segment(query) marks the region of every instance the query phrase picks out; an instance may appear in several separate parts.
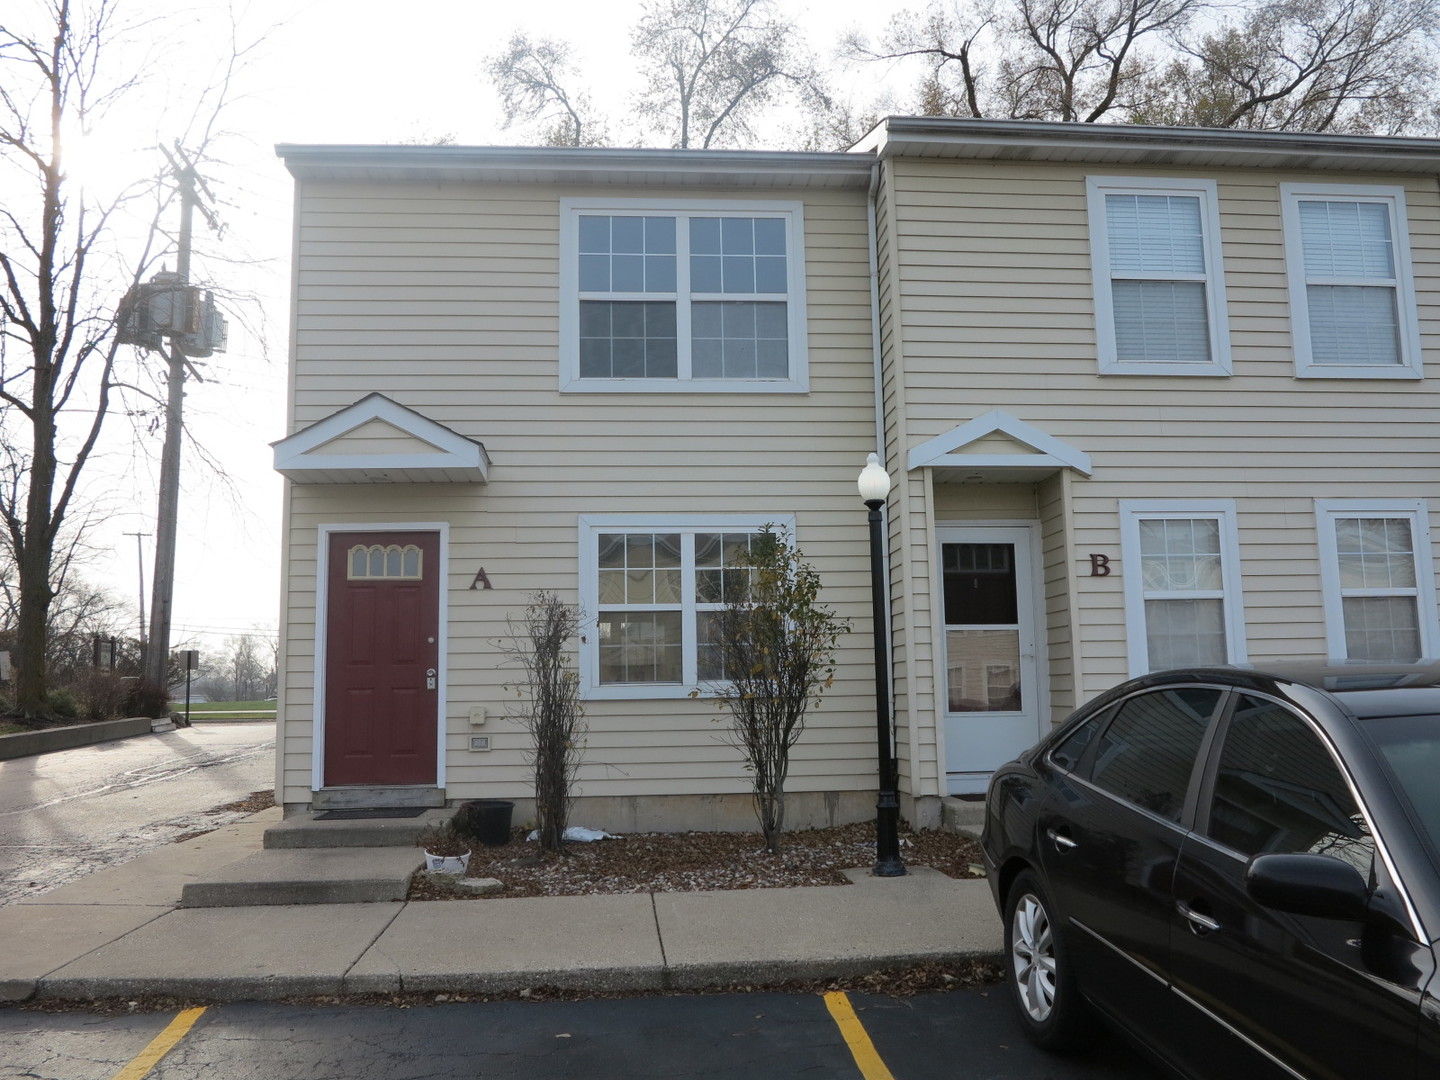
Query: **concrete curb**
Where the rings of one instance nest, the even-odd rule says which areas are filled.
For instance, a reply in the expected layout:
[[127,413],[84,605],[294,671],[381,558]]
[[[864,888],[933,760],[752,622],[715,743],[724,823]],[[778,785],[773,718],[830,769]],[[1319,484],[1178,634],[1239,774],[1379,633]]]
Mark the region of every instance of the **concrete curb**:
[[36,731],[0,735],[0,760],[8,760],[121,739],[151,732],[153,720],[144,717],[79,724]]

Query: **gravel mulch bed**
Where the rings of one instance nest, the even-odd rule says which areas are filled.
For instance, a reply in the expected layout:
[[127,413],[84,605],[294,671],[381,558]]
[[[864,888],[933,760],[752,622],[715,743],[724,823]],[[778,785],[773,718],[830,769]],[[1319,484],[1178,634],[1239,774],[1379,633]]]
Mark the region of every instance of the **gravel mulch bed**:
[[[541,856],[535,843],[525,841],[523,830],[514,830],[508,844],[491,847],[475,845],[466,877],[499,879],[503,889],[480,896],[455,889],[444,876],[416,873],[408,899],[437,900],[740,889],[849,884],[842,870],[874,864],[874,824],[860,823],[840,827],[786,832],[781,853],[765,853],[759,832],[715,833],[636,834],[588,843],[569,843],[561,856]],[[955,878],[983,877],[979,845],[956,834],[932,830],[914,832],[901,828],[901,856],[906,865],[926,865]]]

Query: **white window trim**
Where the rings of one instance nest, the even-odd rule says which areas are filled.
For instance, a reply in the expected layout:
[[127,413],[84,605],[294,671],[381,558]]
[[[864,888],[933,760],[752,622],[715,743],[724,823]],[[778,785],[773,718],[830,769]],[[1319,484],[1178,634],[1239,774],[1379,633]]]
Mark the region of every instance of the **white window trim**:
[[[1230,376],[1231,360],[1217,189],[1215,180],[1153,177],[1088,176],[1086,184],[1099,370],[1100,375]],[[1109,237],[1105,195],[1114,194],[1155,194],[1159,193],[1190,195],[1200,198],[1209,336],[1211,359],[1204,363],[1156,362],[1121,362],[1118,358],[1109,249]]]
[[1425,500],[1385,499],[1316,499],[1315,504],[1321,565],[1322,594],[1328,656],[1335,658],[1346,658],[1347,649],[1342,600],[1347,596],[1373,595],[1400,596],[1404,590],[1343,590],[1340,582],[1335,524],[1337,518],[1409,518],[1411,524],[1415,563],[1417,605],[1422,659],[1436,657],[1440,647],[1440,614],[1437,610],[1428,505]]
[[[1233,500],[1121,500],[1119,504],[1123,584],[1129,674],[1132,678],[1150,672],[1145,611],[1146,592],[1140,565],[1140,521],[1148,519],[1189,519],[1210,518],[1219,522],[1222,568],[1222,585],[1227,654],[1226,662],[1234,664],[1245,663],[1248,657],[1245,633],[1243,593],[1235,505]],[[1166,592],[1164,598],[1185,599],[1185,593]]]
[[[1297,378],[1423,379],[1423,358],[1420,347],[1404,187],[1388,186],[1285,183],[1280,185],[1285,251],[1289,288],[1293,349]],[[1400,363],[1389,368],[1372,365],[1325,364],[1313,363],[1307,288],[1299,205],[1307,195],[1350,201],[1380,203],[1389,207],[1393,240],[1396,278],[1372,283],[1395,287],[1399,329]],[[1368,283],[1356,278],[1355,285]]]
[[793,545],[796,524],[793,514],[604,514],[579,517],[579,597],[585,620],[579,654],[579,668],[582,692],[591,700],[674,699],[689,697],[700,685],[697,676],[693,566],[682,569],[682,609],[683,616],[682,681],[678,683],[652,684],[634,683],[602,685],[599,680],[599,646],[597,624],[599,609],[599,534],[615,532],[760,532],[765,525],[772,525]]
[[[560,199],[559,334],[559,392],[618,393],[803,393],[809,392],[803,203],[798,201],[756,200],[593,199],[565,198]],[[768,216],[782,218],[786,223],[788,352],[790,361],[790,378],[764,380],[618,378],[614,379],[581,378],[579,367],[579,217],[589,212],[642,216],[675,213],[728,216]],[[677,253],[677,283],[688,282],[689,263]],[[677,318],[677,332],[688,337],[688,318]]]

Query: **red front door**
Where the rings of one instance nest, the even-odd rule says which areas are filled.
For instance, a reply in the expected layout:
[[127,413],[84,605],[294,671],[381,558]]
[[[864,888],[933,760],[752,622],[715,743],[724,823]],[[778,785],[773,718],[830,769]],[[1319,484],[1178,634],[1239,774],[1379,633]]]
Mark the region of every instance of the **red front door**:
[[427,532],[343,532],[330,534],[325,675],[324,740],[324,786],[359,785],[433,785],[437,782],[439,553],[439,534]]

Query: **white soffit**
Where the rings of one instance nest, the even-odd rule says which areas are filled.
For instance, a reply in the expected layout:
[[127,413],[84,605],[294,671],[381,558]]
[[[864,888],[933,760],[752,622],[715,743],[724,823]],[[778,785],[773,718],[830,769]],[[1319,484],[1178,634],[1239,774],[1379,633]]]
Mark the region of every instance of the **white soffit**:
[[482,445],[376,392],[348,406],[274,444],[274,469],[298,483],[359,484],[396,483],[488,483],[489,459]]
[[[973,470],[984,472],[999,471],[1049,472],[1067,467],[1085,476],[1091,475],[1092,467],[1089,455],[1004,412],[996,410],[985,414],[912,448],[908,456],[908,469],[927,467]],[[1012,444],[1018,443],[1020,452],[990,452],[1001,447],[971,447],[975,444],[990,441],[997,435],[1007,436]]]

